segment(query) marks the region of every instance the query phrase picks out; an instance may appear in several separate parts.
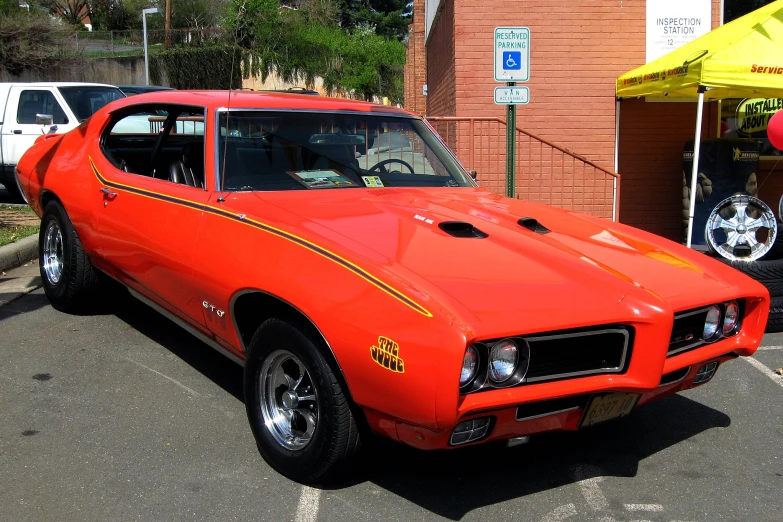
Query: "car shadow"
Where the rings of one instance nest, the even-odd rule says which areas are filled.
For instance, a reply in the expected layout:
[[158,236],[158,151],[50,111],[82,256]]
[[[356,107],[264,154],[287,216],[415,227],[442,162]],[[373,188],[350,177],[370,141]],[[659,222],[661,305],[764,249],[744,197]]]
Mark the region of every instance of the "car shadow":
[[331,485],[330,489],[347,487],[355,483],[368,481],[434,513],[452,520],[460,520],[468,513],[476,509],[600,476],[635,477],[638,471],[640,461],[709,429],[729,427],[731,420],[724,413],[682,396],[675,395],[641,407],[629,417],[577,432],[554,432],[531,437],[530,443],[509,449],[502,443],[482,445],[450,451],[424,452],[388,441],[376,441],[370,453],[363,458],[363,470],[348,483]]
[[145,304],[131,296],[123,287],[116,285],[117,289],[112,289],[112,301],[108,310],[121,320],[178,357],[240,401],[244,402],[242,385],[243,379],[243,368],[224,356]]
[[[360,462],[342,482],[320,485],[321,489],[339,490],[369,482],[438,515],[453,520],[459,520],[476,509],[601,476],[633,477],[637,475],[640,461],[711,429],[730,427],[731,419],[722,412],[680,395],[674,395],[639,408],[626,418],[576,432],[555,432],[533,436],[529,443],[510,449],[500,442],[449,451],[423,452],[376,436],[369,439]],[[124,322],[174,354],[242,402],[242,368],[200,341],[126,292],[116,292],[111,311]],[[696,472],[686,471],[689,479],[699,478]],[[652,464],[647,464],[646,469],[653,471]]]

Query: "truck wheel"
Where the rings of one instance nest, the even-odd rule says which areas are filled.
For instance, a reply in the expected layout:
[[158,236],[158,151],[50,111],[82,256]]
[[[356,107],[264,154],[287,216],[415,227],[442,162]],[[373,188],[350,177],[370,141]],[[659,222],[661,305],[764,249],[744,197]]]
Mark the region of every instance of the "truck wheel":
[[709,248],[720,256],[731,261],[754,261],[763,258],[773,247],[778,230],[777,221],[771,209],[762,201],[746,194],[737,194],[725,199],[716,205],[707,220],[705,234]]
[[266,461],[280,473],[296,481],[306,483],[321,482],[344,470],[360,449],[359,431],[347,397],[328,362],[318,347],[318,343],[292,324],[278,319],[269,319],[258,328],[250,344],[244,372],[244,391],[247,414],[260,452]]
[[93,295],[98,282],[98,277],[83,248],[74,228],[63,207],[55,200],[46,205],[42,218],[39,236],[39,266],[45,294],[56,309],[66,312],[73,312],[84,309]]

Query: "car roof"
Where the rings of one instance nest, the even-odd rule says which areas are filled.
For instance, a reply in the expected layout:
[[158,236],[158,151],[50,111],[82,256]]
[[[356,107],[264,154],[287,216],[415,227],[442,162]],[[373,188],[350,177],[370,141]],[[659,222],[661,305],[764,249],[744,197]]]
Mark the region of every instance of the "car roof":
[[107,84],[83,82],[4,82],[4,85],[26,87],[102,87],[117,88],[116,86]]
[[152,85],[118,85],[116,86],[122,90],[136,90],[138,91],[149,92],[167,90],[175,90],[171,87]]
[[395,107],[358,101],[301,94],[242,90],[220,91],[215,90],[203,91],[166,90],[144,93],[113,102],[107,106],[107,110],[114,111],[132,105],[144,103],[170,103],[203,106],[209,109],[225,108],[238,109],[264,109],[333,111],[345,111],[412,116],[418,116],[413,113]]

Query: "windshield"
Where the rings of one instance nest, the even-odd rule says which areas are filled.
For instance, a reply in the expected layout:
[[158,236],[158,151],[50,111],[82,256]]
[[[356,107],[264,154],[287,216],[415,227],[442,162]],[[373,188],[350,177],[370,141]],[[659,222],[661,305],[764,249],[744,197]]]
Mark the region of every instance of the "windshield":
[[76,116],[79,122],[83,122],[108,103],[125,97],[123,93],[117,88],[109,87],[83,86],[77,87],[62,87],[58,88],[68,105]]
[[468,176],[441,142],[425,123],[415,118],[318,112],[299,113],[238,110],[219,114],[218,172],[222,172],[225,159],[225,174],[224,191],[268,191],[352,188],[473,186]]

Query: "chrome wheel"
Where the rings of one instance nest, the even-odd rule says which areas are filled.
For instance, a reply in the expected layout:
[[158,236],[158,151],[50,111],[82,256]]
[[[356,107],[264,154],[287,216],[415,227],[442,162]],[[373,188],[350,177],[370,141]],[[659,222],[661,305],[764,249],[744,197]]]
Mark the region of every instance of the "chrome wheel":
[[266,428],[279,445],[289,450],[301,450],[312,440],[318,420],[317,393],[309,372],[298,358],[286,350],[276,350],[265,359],[260,374],[259,385],[259,404]]
[[43,256],[42,263],[47,281],[53,286],[57,284],[61,278],[63,270],[63,258],[64,260],[62,233],[57,222],[53,220],[49,223],[44,236],[43,247]]
[[753,261],[763,257],[773,246],[777,232],[777,222],[771,209],[759,199],[745,195],[736,195],[728,198],[719,203],[713,210],[708,219],[705,232],[709,245],[723,257],[729,260]]

